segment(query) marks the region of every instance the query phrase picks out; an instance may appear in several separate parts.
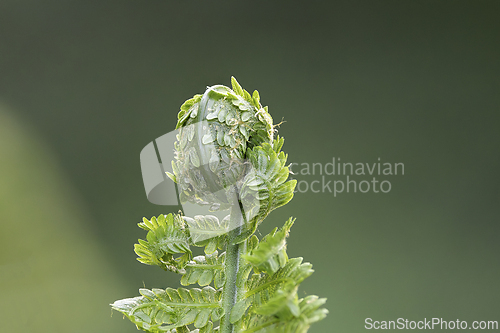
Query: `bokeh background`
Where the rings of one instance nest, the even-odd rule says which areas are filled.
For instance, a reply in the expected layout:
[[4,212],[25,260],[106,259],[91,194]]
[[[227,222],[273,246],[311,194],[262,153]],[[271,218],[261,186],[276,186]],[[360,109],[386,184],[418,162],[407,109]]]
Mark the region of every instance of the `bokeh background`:
[[[500,3],[496,1],[178,1],[0,0],[0,328],[1,332],[136,332],[135,327],[108,307],[114,300],[137,295],[137,288],[179,286],[179,277],[136,262],[132,244],[145,233],[135,225],[142,217],[178,211],[180,206],[155,206],[146,200],[138,157],[143,146],[174,128],[179,105],[196,93],[202,93],[207,85],[228,84],[233,74],[248,91],[258,89],[276,122],[286,121],[279,128],[291,163],[328,163],[334,156],[350,162],[400,162],[405,164],[405,176],[389,176],[393,189],[388,193],[298,193],[290,204],[273,212],[262,227],[261,234],[281,225],[290,215],[298,218],[289,239],[289,254],[313,263],[316,273],[302,284],[299,295],[316,294],[328,298],[329,317],[311,328],[310,332],[364,332],[365,317],[380,320],[439,318],[447,320],[500,320],[500,190],[500,114]],[[296,175],[299,180],[314,181],[320,177]]]

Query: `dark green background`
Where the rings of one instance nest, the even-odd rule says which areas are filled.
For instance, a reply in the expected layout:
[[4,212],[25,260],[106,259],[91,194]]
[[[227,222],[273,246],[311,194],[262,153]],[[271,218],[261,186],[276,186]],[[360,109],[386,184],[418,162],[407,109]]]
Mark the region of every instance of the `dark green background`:
[[[404,162],[406,175],[389,177],[393,187],[389,194],[298,193],[290,204],[272,213],[261,230],[262,235],[291,216],[298,218],[289,239],[289,254],[313,263],[316,273],[303,283],[299,295],[316,294],[328,298],[329,317],[311,328],[310,332],[365,332],[364,321],[368,316],[376,320],[442,318],[446,320],[500,320],[499,132],[500,82],[500,3],[496,1],[181,1],[154,0],[87,1],[26,1],[0,0],[0,111],[20,124],[15,133],[0,142],[5,152],[26,138],[27,143],[20,148],[28,160],[0,157],[1,186],[6,194],[0,207],[2,250],[0,261],[2,288],[14,294],[28,288],[49,288],[37,278],[26,281],[12,277],[38,272],[23,270],[24,262],[17,248],[41,252],[58,238],[89,239],[77,250],[71,241],[62,242],[55,251],[67,255],[56,266],[48,257],[43,280],[47,282],[76,267],[95,272],[94,279],[84,293],[78,281],[65,280],[73,293],[62,301],[55,285],[53,295],[34,307],[29,292],[18,295],[18,309],[9,314],[12,298],[0,297],[2,331],[25,332],[35,322],[37,332],[135,332],[135,328],[116,313],[110,318],[108,304],[119,298],[135,296],[139,287],[178,286],[178,276],[136,262],[132,244],[145,233],[135,226],[142,217],[177,211],[180,207],[150,205],[145,196],[138,157],[143,146],[174,128],[179,105],[196,93],[202,93],[207,85],[228,84],[233,74],[247,91],[257,89],[276,122],[285,121],[278,132],[286,138],[285,148],[290,162],[329,163],[334,156],[350,162]],[[35,204],[52,193],[46,189],[57,181],[63,184],[51,206]],[[47,179],[44,172],[53,173],[58,180],[21,186],[28,174],[37,179]],[[56,219],[59,226],[70,226],[66,234],[51,231]],[[32,215],[29,223],[14,217]],[[296,176],[309,182],[319,177]],[[68,208],[68,196],[78,208]],[[82,257],[89,259],[85,266],[79,265]],[[67,215],[52,213],[67,208]]]

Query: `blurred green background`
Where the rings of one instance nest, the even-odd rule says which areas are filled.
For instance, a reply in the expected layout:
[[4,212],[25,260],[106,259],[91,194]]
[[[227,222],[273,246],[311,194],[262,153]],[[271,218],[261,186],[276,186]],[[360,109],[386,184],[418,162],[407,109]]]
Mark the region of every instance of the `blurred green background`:
[[[286,139],[285,148],[291,163],[329,163],[334,156],[346,162],[400,162],[405,164],[405,176],[379,177],[392,181],[390,193],[298,193],[290,204],[273,212],[262,227],[261,235],[284,222],[290,215],[298,218],[289,239],[289,256],[300,256],[313,263],[316,273],[303,283],[299,295],[316,294],[328,298],[329,317],[311,328],[310,332],[364,332],[365,318],[380,320],[439,318],[447,320],[500,320],[500,175],[500,60],[500,3],[496,1],[164,1],[0,0],[0,332],[136,332],[135,327],[116,313],[111,317],[109,302],[137,295],[137,288],[179,286],[179,277],[136,262],[132,244],[145,233],[135,225],[143,217],[178,211],[180,206],[156,206],[146,201],[138,157],[143,146],[174,128],[179,105],[196,93],[202,93],[207,85],[228,84],[233,74],[247,91],[258,89],[276,123],[285,120],[279,131]],[[296,175],[299,180],[313,181],[321,177]]]

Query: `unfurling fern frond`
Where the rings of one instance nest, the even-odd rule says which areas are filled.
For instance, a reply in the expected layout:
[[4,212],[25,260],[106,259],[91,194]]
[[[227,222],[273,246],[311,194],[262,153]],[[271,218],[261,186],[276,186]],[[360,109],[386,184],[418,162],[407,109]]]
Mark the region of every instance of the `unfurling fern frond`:
[[[290,172],[287,166],[287,156],[281,149],[285,139],[275,135],[276,129],[267,107],[261,105],[259,92],[255,91],[251,94],[240,86],[233,76],[231,80],[232,88],[220,85],[208,87],[203,95],[196,95],[182,105],[178,117],[172,172],[166,175],[177,184],[180,202],[203,205],[215,214],[226,217],[220,219],[213,215],[198,215],[191,217],[175,214],[161,215],[139,223],[139,227],[147,231],[147,237],[134,246],[140,263],[159,266],[166,270],[182,274],[180,283],[184,286],[197,284],[203,289],[140,289],[141,296],[121,300],[111,304],[112,308],[124,314],[141,330],[153,333],[306,333],[311,324],[324,318],[328,311],[321,307],[326,300],[316,296],[298,297],[298,288],[302,281],[313,273],[311,264],[302,262],[302,258],[288,258],[286,239],[295,220],[291,218],[279,229],[275,229],[260,240],[255,233],[258,226],[273,210],[286,204],[292,199],[297,180],[288,180]],[[193,257],[191,246],[204,247],[204,255]]]
[[[182,288],[177,289],[169,288],[165,290],[161,289],[140,289],[141,296],[117,301],[112,304],[113,309],[121,312],[137,325],[137,327],[151,332],[167,332],[170,330],[192,324],[197,328],[212,327],[213,322],[219,321],[223,314],[223,310],[220,303],[222,291],[207,286],[202,289],[195,288],[190,290]],[[208,322],[211,317],[212,322]]]

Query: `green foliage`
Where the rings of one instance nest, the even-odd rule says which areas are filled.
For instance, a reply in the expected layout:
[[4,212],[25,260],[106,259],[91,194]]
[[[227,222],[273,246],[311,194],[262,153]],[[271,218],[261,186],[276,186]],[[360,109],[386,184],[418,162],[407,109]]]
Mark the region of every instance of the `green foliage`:
[[224,264],[225,260],[225,252],[219,256],[216,250],[214,253],[196,257],[186,265],[185,273],[183,275],[181,279],[181,284],[185,286],[198,283],[201,286],[206,286],[213,282],[216,289],[223,287],[225,280]]
[[295,220],[290,218],[278,232],[276,227],[270,234],[266,235],[260,243],[252,251],[247,254],[243,255],[243,258],[253,265],[256,272],[264,271],[269,274],[273,274],[287,263],[288,259],[286,251],[286,237],[288,237],[289,231]]
[[297,314],[297,287],[302,281],[313,273],[312,265],[308,263],[302,263],[302,258],[294,258],[289,260],[287,264],[272,275],[266,274],[254,274],[246,282],[246,292],[243,299],[236,303],[235,307],[239,313],[231,313],[233,323],[241,319],[246,309],[251,306],[250,311],[259,314],[273,315],[287,313]]
[[219,249],[223,249],[227,240],[227,234],[229,230],[229,215],[220,221],[216,216],[210,215],[198,215],[193,218],[183,217],[189,228],[192,242],[194,245],[205,247],[205,253],[210,254]]
[[171,288],[150,290],[146,289],[140,289],[141,296],[117,301],[112,304],[112,308],[123,313],[126,316],[139,328],[151,332],[167,332],[175,328],[179,328],[192,324],[197,328],[203,328],[209,326],[205,331],[211,332],[212,324],[209,320],[218,321],[223,314],[220,302],[222,290],[217,290],[208,286],[201,289],[195,288],[190,290],[182,288],[176,289]]
[[193,113],[195,118],[198,108],[198,104],[201,99],[202,95],[197,94],[192,98],[188,100],[181,106],[180,111],[178,114],[178,122],[176,128],[180,128],[188,118],[189,117],[190,117]]
[[241,198],[247,202],[253,202],[249,197],[254,197],[258,199],[258,204],[246,210],[247,220],[249,220],[241,236],[236,239],[236,243],[242,242],[255,232],[258,226],[269,214],[273,210],[286,204],[293,198],[293,194],[296,184],[296,180],[287,180],[290,172],[286,165],[287,155],[280,150],[284,142],[283,138],[278,137],[274,142],[272,146],[266,143],[247,151],[247,156],[253,167],[253,169],[246,175],[242,185],[240,194]]
[[[120,300],[112,304],[112,308],[122,313],[140,329],[149,332],[190,333],[232,332],[263,333],[305,333],[313,323],[323,319],[329,311],[321,307],[326,300],[316,296],[298,297],[298,289],[301,282],[313,273],[311,264],[303,262],[302,258],[287,258],[286,241],[295,219],[290,218],[280,230],[276,228],[261,240],[254,234],[258,226],[273,210],[286,204],[292,199],[296,181],[288,179],[290,171],[286,165],[287,155],[281,151],[284,139],[279,136],[273,139],[275,129],[267,109],[260,104],[260,94],[256,91],[251,95],[232,77],[232,89],[221,85],[209,87],[204,95],[196,95],[181,106],[177,125],[176,160],[172,162],[174,173],[167,175],[179,185],[181,201],[188,201],[211,206],[215,211],[230,208],[236,195],[243,214],[235,213],[240,210],[231,208],[231,213],[221,220],[211,215],[188,217],[177,214],[161,215],[139,223],[139,227],[147,231],[146,240],[140,240],[135,249],[141,263],[158,266],[166,270],[182,274],[180,283],[184,286],[197,284],[203,289],[140,289],[141,296]],[[204,248],[204,255],[193,257],[191,246]],[[225,190],[214,194],[212,185]],[[202,165],[208,165],[212,175],[208,174]]]
[[[137,225],[147,231],[147,241],[139,239],[139,244],[135,244],[134,250],[139,257],[137,260],[148,265],[157,265],[166,270],[177,272],[181,272],[185,265],[192,255],[190,248],[189,234],[182,219],[176,215],[169,214],[167,215],[161,215],[157,217],[152,217],[150,221],[143,217],[143,221]],[[173,256],[177,254],[183,254],[176,258]]]
[[248,321],[245,333],[304,333],[308,331],[310,325],[325,318],[328,312],[327,310],[320,307],[326,302],[326,298],[319,298],[313,295],[310,295],[298,301],[299,312],[299,316],[289,316],[284,318],[280,318],[275,316],[268,316],[264,315],[258,316],[254,316]]
[[254,98],[246,91],[232,78],[233,90],[227,87],[219,85],[209,87],[203,95],[197,95],[183,104],[179,115],[177,140],[175,144],[175,159],[172,163],[173,173],[167,175],[178,184],[181,203],[189,202],[204,205],[211,205],[213,210],[226,209],[230,208],[236,195],[234,186],[245,176],[246,169],[247,149],[259,146],[264,143],[273,144],[274,128],[272,120],[266,108],[261,107],[259,93],[254,93]]

